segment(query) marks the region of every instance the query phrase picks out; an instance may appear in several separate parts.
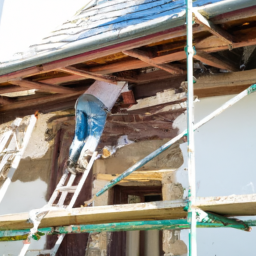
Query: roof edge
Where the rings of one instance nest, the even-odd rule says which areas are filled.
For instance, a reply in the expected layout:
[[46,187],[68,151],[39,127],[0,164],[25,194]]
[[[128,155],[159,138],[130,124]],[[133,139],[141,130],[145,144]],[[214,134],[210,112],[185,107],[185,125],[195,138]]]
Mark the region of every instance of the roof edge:
[[[185,8],[179,8],[180,11],[178,17],[174,19],[172,15],[163,19],[161,18],[158,23],[154,22],[148,22],[143,26],[139,26],[134,29],[128,29],[121,34],[120,33],[116,35],[115,33],[106,36],[97,40],[98,45],[95,45],[95,40],[81,40],[74,43],[66,49],[65,48],[33,57],[26,60],[22,60],[18,62],[7,65],[1,68],[0,72],[0,76],[8,74],[25,69],[44,64],[63,59],[73,56],[114,45],[160,32],[166,30],[184,25],[185,23]],[[199,11],[205,14],[210,18],[221,14],[226,13],[253,6],[255,5],[255,0],[244,0],[240,1],[234,0],[229,0],[215,3],[200,7],[197,7]],[[205,2],[199,0],[197,4]]]

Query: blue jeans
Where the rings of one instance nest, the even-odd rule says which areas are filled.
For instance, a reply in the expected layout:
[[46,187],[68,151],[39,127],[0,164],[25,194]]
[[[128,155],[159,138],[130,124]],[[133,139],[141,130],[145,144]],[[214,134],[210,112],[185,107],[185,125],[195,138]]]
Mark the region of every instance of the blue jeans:
[[75,135],[69,151],[69,159],[76,163],[78,160],[82,150],[86,153],[89,154],[93,153],[96,150],[105,125],[107,114],[106,107],[102,102],[92,95],[86,94],[82,94],[78,99],[76,105],[76,122]]

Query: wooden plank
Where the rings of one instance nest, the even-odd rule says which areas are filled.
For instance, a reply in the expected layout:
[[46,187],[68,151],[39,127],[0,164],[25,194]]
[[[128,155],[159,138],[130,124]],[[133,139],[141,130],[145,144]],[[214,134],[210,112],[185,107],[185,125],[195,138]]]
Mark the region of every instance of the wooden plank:
[[[90,224],[111,223],[115,222],[149,220],[157,220],[186,218],[187,214],[183,209],[188,203],[184,200],[177,200],[173,201],[162,201],[146,203],[129,204],[121,205],[113,205],[90,207],[67,209],[62,209],[49,212],[42,221],[40,227],[64,226],[69,225]],[[218,214],[232,216],[251,216],[256,215],[256,194],[250,194],[252,195],[226,196],[214,197],[198,198],[196,202],[195,206],[205,211],[210,211]],[[27,223],[28,213],[18,213],[16,214],[0,215],[0,230],[24,229],[28,229],[32,227],[31,223]]]
[[[124,179],[125,180],[146,180],[144,179],[151,180],[162,181],[162,178],[165,173],[176,171],[176,169],[164,169],[162,170],[158,170],[140,171],[136,171],[134,172]],[[95,177],[96,179],[107,180],[109,181],[115,178],[121,174],[95,174]]]
[[205,211],[208,211],[220,214],[220,215],[237,216],[252,216],[256,215],[256,194],[251,194],[247,195],[233,195],[229,196],[211,197],[199,198],[196,203],[195,206],[200,208]]
[[35,82],[24,79],[19,79],[21,80],[14,80],[10,81],[10,83],[26,88],[31,89],[35,89],[46,92],[60,93],[65,94],[70,94],[75,93],[75,91],[74,89],[66,88],[61,86],[57,86],[44,83],[39,82]]
[[[61,209],[56,211],[52,211],[47,214],[42,221],[40,227],[45,227],[80,224],[87,224],[106,223],[128,221],[137,220],[168,219],[185,218],[187,214],[183,209],[187,203],[182,200],[178,200],[174,201],[164,201],[145,203],[102,206],[90,207],[67,209]],[[0,230],[13,229],[25,229],[33,227],[27,220],[29,218],[28,213],[20,213],[16,214],[0,215]]]
[[202,25],[203,27],[214,35],[216,36],[229,45],[233,45],[232,44],[234,40],[232,35],[231,35],[226,31],[216,25],[212,22],[208,20],[202,15],[198,12],[199,11],[194,10],[194,19],[196,23]]
[[[162,186],[162,178],[165,173],[176,171],[176,169],[165,169],[167,170],[162,170],[142,171],[136,171],[121,181],[118,185],[125,186]],[[120,175],[121,174],[95,174],[94,176],[96,180],[101,180],[110,181]]]
[[248,87],[256,82],[256,69],[252,70],[244,71],[230,73],[226,73],[210,75],[200,77],[194,85],[194,92],[196,96],[203,97],[217,96],[222,95],[235,94],[239,93]]
[[176,67],[172,65],[168,64],[159,64],[157,63],[144,52],[140,50],[135,49],[131,50],[126,50],[122,52],[127,55],[132,57],[137,58],[146,63],[150,66],[153,66],[163,70],[172,74],[183,74],[183,70]]
[[239,71],[239,70],[234,64],[227,60],[223,59],[221,60],[217,58],[210,54],[206,53],[202,51],[197,51],[195,56],[193,57],[196,59],[202,62],[203,63],[213,67],[217,67],[218,68],[227,70],[235,72],[235,71]]

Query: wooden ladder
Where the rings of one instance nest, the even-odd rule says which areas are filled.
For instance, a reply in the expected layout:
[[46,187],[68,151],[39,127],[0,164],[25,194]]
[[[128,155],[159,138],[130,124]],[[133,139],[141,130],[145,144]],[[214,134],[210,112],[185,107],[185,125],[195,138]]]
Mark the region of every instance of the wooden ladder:
[[[80,180],[77,186],[72,186],[76,176],[75,174],[70,174],[66,169],[59,182],[50,199],[46,205],[38,211],[39,214],[43,213],[43,217],[50,211],[51,207],[56,207],[62,209],[62,208],[71,209],[74,205],[79,194],[89,174],[95,160],[96,160],[97,152],[94,152],[91,158],[87,167],[84,172],[81,176]],[[66,234],[60,234],[53,248],[49,250],[30,250],[33,251],[38,251],[42,255],[46,254],[48,255],[55,256]],[[30,244],[29,238],[25,242],[19,256],[25,256],[28,251]],[[65,200],[69,192],[73,194],[71,201],[68,205],[64,205]],[[62,193],[56,205],[53,205],[59,194]],[[64,185],[66,182],[67,181],[67,185]]]
[[8,131],[4,132],[0,138],[0,155],[1,159],[0,166],[0,179],[5,180],[0,188],[0,204],[4,197],[11,182],[13,176],[15,172],[19,165],[21,159],[27,146],[37,120],[37,118],[33,115],[31,115],[30,119],[27,126],[25,133],[24,131],[24,136],[21,140],[17,135],[21,123],[23,118],[16,118]]

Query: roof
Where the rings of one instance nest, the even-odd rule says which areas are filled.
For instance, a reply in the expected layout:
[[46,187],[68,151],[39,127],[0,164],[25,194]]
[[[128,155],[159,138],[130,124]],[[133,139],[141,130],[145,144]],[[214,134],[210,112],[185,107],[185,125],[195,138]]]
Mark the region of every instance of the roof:
[[[79,11],[73,18],[64,23],[39,43],[30,47],[31,48],[22,55],[22,59],[10,60],[1,64],[0,75],[7,74],[15,71],[42,64],[76,55],[129,40],[179,26],[185,24],[185,0],[135,0],[129,1],[115,0],[96,5],[88,9],[84,8]],[[252,0],[195,0],[193,5],[200,8],[209,18],[227,11],[232,11],[251,6],[256,3]]]

